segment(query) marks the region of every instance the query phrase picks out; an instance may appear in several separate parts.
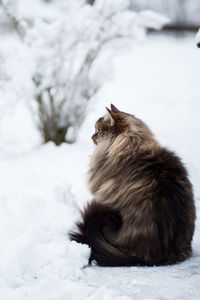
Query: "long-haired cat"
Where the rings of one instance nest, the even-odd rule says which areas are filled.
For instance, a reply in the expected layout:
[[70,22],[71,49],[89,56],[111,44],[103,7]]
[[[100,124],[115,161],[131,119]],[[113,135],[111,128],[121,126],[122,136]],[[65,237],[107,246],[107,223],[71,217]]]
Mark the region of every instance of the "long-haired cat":
[[120,111],[112,104],[111,109],[107,109],[109,114],[99,119],[95,126],[96,130],[92,138],[96,146],[91,162],[89,173],[89,187],[95,199],[90,203],[82,213],[82,219],[77,225],[77,231],[70,234],[71,240],[87,244],[91,247],[90,263],[94,259],[100,266],[125,266],[144,265],[148,266],[173,264],[182,261],[191,256],[192,251],[191,244],[194,229],[195,211],[192,188],[185,167],[177,155],[163,147],[157,142],[149,128],[139,119],[132,115]]

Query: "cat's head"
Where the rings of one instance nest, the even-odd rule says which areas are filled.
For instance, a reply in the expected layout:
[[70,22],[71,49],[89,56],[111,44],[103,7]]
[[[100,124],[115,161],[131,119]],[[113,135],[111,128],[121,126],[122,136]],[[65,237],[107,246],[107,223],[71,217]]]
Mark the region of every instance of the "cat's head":
[[106,140],[113,140],[120,135],[128,137],[137,137],[137,139],[145,140],[146,139],[153,138],[152,134],[148,127],[141,120],[137,118],[133,115],[123,112],[118,109],[112,104],[110,109],[106,108],[108,112],[108,114],[98,119],[95,125],[95,132],[92,136],[92,140],[96,145]]

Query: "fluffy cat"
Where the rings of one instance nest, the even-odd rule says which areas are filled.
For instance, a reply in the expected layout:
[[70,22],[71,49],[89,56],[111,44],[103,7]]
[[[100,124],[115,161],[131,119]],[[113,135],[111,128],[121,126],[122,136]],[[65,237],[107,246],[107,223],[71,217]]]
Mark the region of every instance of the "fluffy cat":
[[91,161],[89,173],[89,187],[95,199],[90,203],[82,213],[82,220],[77,224],[77,230],[70,234],[70,239],[82,243],[88,244],[91,248],[90,262],[94,259],[100,266],[126,266],[143,265],[147,266],[175,264],[188,258],[192,255],[191,243],[194,231],[195,211],[192,188],[186,169],[178,156],[159,144],[148,127],[139,119],[132,115],[120,111],[113,104],[108,110],[108,114],[97,121],[95,127],[95,134],[91,137],[96,146]]

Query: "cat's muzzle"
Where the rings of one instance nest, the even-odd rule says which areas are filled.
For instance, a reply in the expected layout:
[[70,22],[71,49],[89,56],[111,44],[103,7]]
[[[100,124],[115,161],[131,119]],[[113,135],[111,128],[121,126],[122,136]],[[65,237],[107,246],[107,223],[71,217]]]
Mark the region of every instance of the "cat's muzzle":
[[95,145],[99,144],[97,142],[97,135],[95,134],[93,134],[91,138],[93,141]]

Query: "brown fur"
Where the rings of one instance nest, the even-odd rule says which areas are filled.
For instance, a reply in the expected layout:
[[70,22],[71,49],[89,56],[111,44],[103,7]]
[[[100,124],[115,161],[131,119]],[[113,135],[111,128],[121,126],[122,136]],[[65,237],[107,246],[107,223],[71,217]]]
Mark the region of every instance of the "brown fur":
[[91,162],[89,173],[89,187],[94,196],[94,200],[82,213],[82,222],[77,224],[79,232],[70,234],[71,239],[79,242],[88,244],[91,248],[92,252],[90,260],[95,259],[99,265],[115,266],[130,265],[160,265],[171,264],[182,261],[192,255],[191,244],[194,229],[195,211],[192,188],[186,171],[180,159],[172,152],[160,146],[149,129],[143,122],[132,115],[121,112],[111,104],[111,110],[107,109],[109,114],[96,122],[96,130],[92,138],[96,146]]

